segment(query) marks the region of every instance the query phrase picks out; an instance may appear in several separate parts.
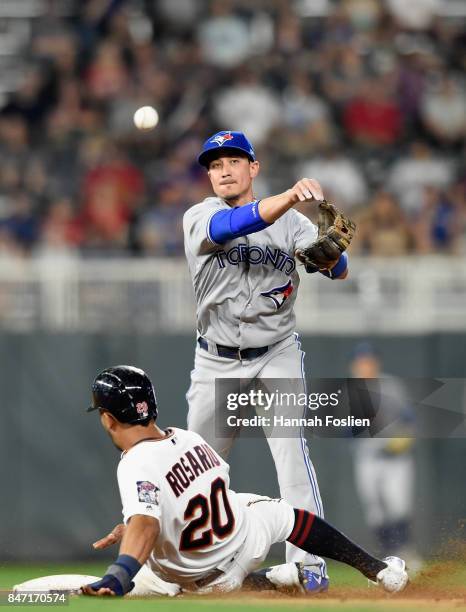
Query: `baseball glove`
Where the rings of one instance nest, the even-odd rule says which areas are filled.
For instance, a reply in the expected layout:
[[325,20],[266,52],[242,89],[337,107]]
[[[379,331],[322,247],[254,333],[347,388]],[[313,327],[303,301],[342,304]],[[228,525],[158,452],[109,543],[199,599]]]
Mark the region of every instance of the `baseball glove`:
[[316,241],[304,249],[296,251],[296,257],[305,265],[307,273],[320,270],[327,270],[333,267],[339,259],[341,254],[347,249],[354,236],[356,228],[356,224],[333,205],[324,200],[319,205],[318,232],[318,237]]

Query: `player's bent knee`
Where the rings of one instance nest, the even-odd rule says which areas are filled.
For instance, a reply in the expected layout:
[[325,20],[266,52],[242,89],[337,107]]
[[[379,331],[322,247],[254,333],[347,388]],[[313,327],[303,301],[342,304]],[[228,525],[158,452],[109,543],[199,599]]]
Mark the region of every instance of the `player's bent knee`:
[[294,508],[295,520],[293,529],[287,539],[287,541],[300,548],[306,541],[311,531],[312,526],[317,515],[303,509]]

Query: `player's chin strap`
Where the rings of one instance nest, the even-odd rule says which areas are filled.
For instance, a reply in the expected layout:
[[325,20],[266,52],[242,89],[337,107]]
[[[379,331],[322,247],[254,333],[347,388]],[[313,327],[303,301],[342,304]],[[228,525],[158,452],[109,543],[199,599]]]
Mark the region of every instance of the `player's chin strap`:
[[126,554],[120,554],[115,562],[108,567],[104,576],[100,580],[89,585],[95,592],[102,588],[110,588],[117,596],[122,596],[130,591],[134,588],[134,584],[131,579],[139,572],[141,565],[136,558]]

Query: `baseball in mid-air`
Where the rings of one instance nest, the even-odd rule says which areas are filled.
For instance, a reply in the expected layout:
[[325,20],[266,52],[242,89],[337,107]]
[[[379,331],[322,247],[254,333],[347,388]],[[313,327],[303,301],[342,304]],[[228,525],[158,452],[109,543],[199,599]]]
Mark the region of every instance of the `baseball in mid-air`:
[[151,106],[143,106],[136,110],[133,117],[133,120],[136,127],[141,130],[151,130],[157,125],[159,120],[159,116],[155,108]]

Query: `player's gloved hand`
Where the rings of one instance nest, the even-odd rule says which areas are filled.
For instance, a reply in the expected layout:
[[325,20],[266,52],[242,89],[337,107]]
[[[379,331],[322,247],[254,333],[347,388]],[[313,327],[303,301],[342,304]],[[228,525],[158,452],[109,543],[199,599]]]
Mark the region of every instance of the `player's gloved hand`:
[[318,234],[318,239],[308,247],[302,250],[296,251],[296,256],[306,267],[306,271],[311,272],[319,270],[327,270],[335,266],[341,255],[348,247],[354,236],[356,228],[356,224],[334,206],[323,200],[319,205]]
[[115,526],[109,534],[104,537],[93,543],[93,549],[101,550],[120,542],[124,534],[126,527],[123,523],[120,523]]

